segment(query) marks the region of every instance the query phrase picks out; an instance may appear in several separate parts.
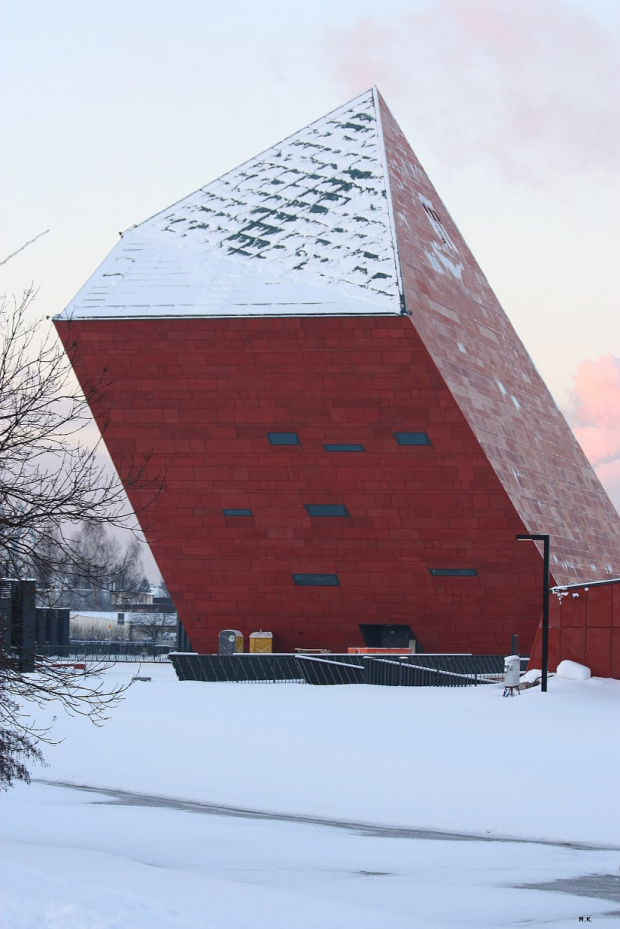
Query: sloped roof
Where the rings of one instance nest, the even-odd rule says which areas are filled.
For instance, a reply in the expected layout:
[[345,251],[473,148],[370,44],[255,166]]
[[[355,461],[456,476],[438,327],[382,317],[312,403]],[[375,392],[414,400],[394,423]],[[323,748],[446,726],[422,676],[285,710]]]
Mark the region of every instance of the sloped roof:
[[617,575],[620,570],[620,518],[476,261],[382,98],[378,97],[406,311],[529,532],[551,533],[552,570],[557,583]]
[[552,568],[557,584],[620,573],[620,519],[460,233],[378,92],[374,88],[128,232],[59,318],[82,319],[347,315],[408,315],[529,532],[549,532],[552,537]]
[[370,90],[160,213],[129,230],[59,318],[93,318],[179,316],[362,314],[400,313],[401,292],[376,91]]

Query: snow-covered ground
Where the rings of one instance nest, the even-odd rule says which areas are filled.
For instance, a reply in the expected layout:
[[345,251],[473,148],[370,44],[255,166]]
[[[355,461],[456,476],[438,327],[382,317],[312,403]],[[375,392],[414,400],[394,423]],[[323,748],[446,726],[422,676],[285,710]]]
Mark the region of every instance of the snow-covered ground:
[[[51,709],[55,734],[65,741],[45,751],[50,767],[33,772],[41,781],[0,795],[0,880],[3,929],[158,929],[162,927],[312,929],[515,926],[524,923],[573,926],[581,916],[608,916],[606,925],[620,924],[620,814],[617,785],[620,766],[620,682],[550,680],[548,695],[536,688],[505,700],[500,686],[454,689],[179,683],[168,665],[144,665],[139,673],[153,680],[135,683],[103,729]],[[199,807],[201,803],[282,814],[291,820],[232,815]],[[406,835],[406,827],[479,836],[468,840]],[[112,683],[136,672],[135,665],[116,665],[105,675]],[[598,896],[585,896],[584,875],[600,875]],[[298,814],[352,825],[330,825],[293,821]],[[514,886],[559,881],[569,882],[536,890]],[[74,789],[81,785],[125,792],[117,794]],[[196,802],[185,806],[165,802],[173,798]],[[391,830],[364,829],[362,824],[395,827]],[[500,837],[533,841],[495,841]]]

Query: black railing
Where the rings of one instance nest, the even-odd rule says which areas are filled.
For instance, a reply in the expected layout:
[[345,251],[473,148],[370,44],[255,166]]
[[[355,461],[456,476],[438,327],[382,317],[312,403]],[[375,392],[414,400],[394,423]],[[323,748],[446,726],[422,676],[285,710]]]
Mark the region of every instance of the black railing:
[[128,661],[155,662],[168,660],[168,655],[174,648],[174,644],[162,645],[156,645],[144,642],[122,642],[81,641],[63,645],[36,645],[34,654],[47,658],[55,658],[70,660],[109,662]]
[[496,682],[503,674],[503,657],[499,659],[495,656],[426,656],[426,662],[421,657],[413,658],[406,656],[404,660],[395,656],[385,657],[375,656],[365,662],[365,683],[392,686],[419,686],[452,687],[473,686]]
[[341,655],[323,655],[319,656],[303,655],[297,656],[296,660],[306,683],[317,685],[360,684],[365,683],[365,668],[363,656],[345,654]]
[[[155,645],[143,642],[96,642],[73,642],[66,646],[36,645],[36,655],[65,660],[111,662],[125,661],[154,662],[171,661],[179,679],[208,682],[261,683],[293,682],[317,685],[372,684],[388,686],[418,686],[451,687],[473,686],[501,681],[503,677],[504,656],[411,654],[407,655],[365,655],[343,654],[304,655],[282,654],[241,654],[226,656],[176,652],[171,645]],[[522,671],[528,661],[522,658]]]
[[300,656],[299,661],[303,661],[302,672],[308,683],[321,684],[363,683],[390,686],[425,686],[444,687],[467,686],[490,683],[500,680],[503,674],[504,658],[500,656],[448,655],[393,655],[333,655],[316,657]]
[[295,656],[291,654],[239,654],[226,656],[189,653],[171,652],[169,657],[180,680],[187,680],[209,682],[233,682],[237,683],[248,682],[303,682],[303,677],[297,664]]
[[274,654],[267,655],[241,654],[226,656],[172,652],[170,659],[180,680],[213,682],[303,682],[316,685],[359,684],[367,683],[388,686],[415,686],[456,687],[481,685],[503,681],[504,656],[448,655],[414,654],[410,655],[368,655],[340,654],[308,655]]

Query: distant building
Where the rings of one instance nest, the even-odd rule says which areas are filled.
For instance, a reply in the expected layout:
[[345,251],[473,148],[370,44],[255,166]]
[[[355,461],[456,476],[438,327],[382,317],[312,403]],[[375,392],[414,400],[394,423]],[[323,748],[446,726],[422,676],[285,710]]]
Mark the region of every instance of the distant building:
[[110,611],[70,610],[71,638],[75,640],[99,640],[125,638],[127,633],[124,627],[125,619],[124,614]]
[[[516,533],[551,533],[553,584],[569,584],[620,576],[620,520],[456,227],[379,94],[373,89],[124,234],[124,236],[56,323],[85,391],[105,373],[105,397],[93,410],[121,476],[125,461],[148,455],[147,472],[166,474],[165,487],[149,510],[145,534],[195,650],[215,651],[220,629],[271,630],[275,649],[415,644],[426,651],[503,652],[516,632],[526,653],[532,645],[540,614],[542,558],[534,545],[515,542]],[[148,494],[129,488],[132,505],[140,509]]]
[[119,591],[113,590],[111,593],[111,601],[113,606],[118,606],[138,601],[142,604],[154,604],[154,598],[153,593],[149,592],[131,590],[127,591]]
[[154,643],[177,638],[177,614],[171,606],[169,610],[146,610],[138,605],[133,605],[122,612],[96,611],[71,611],[70,617],[71,625],[71,637],[75,640],[116,640],[139,641],[144,640]]

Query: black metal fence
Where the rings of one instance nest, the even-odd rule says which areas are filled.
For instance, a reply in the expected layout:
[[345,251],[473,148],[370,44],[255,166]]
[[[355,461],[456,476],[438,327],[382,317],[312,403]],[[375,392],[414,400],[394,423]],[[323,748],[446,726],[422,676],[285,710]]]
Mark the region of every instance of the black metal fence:
[[158,662],[167,661],[169,652],[173,650],[174,645],[155,645],[143,642],[93,641],[79,641],[63,646],[56,646],[40,645],[36,646],[36,655],[48,658],[59,658],[69,660],[107,662]]
[[[264,683],[306,683],[316,685],[368,684],[388,686],[416,686],[451,687],[474,686],[503,680],[504,656],[414,654],[410,655],[365,655],[343,654],[307,655],[279,654],[239,654],[227,656],[175,652],[170,645],[154,645],[142,642],[71,642],[68,646],[37,646],[36,654],[44,657],[78,661],[119,662],[171,662],[179,679],[205,682]],[[527,663],[525,657],[522,661],[522,671]]]
[[404,660],[396,656],[377,656],[365,662],[365,683],[393,686],[415,686],[458,687],[494,683],[503,679],[504,656],[436,655],[420,656],[404,656]]
[[258,654],[214,655],[172,652],[169,656],[179,680],[188,680],[208,682],[264,682],[268,683],[281,682],[303,682],[304,680],[297,664],[295,656],[291,654]]
[[227,656],[172,652],[169,657],[180,680],[215,682],[303,682],[315,685],[372,684],[388,686],[418,686],[451,687],[475,686],[503,681],[504,656],[448,655],[415,654],[411,655],[361,655],[347,654],[307,655],[273,654],[268,655],[242,654]]
[[319,656],[301,655],[296,658],[302,677],[306,683],[318,685],[361,684],[365,682],[365,664],[363,656],[343,654],[341,655],[323,655]]

